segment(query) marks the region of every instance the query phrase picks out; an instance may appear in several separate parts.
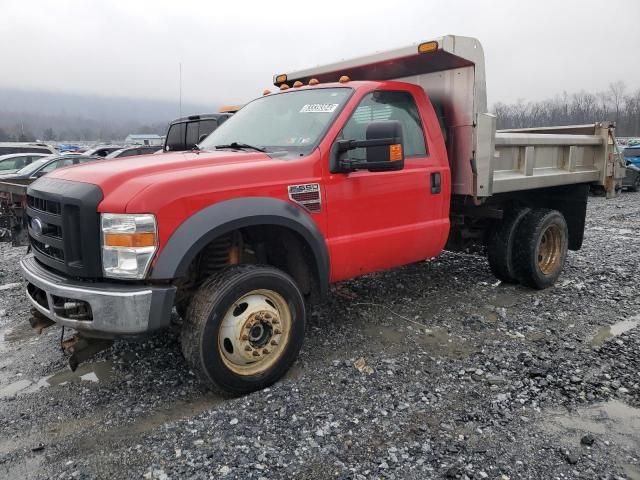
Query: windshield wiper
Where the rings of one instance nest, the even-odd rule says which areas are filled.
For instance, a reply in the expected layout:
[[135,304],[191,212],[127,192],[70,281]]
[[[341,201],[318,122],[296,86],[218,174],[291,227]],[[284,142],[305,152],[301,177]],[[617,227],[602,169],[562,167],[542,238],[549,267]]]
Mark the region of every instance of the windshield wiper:
[[214,145],[216,149],[226,148],[239,149],[250,149],[261,152],[266,152],[266,150],[262,148],[250,145],[245,143],[233,142],[229,144],[218,145]]

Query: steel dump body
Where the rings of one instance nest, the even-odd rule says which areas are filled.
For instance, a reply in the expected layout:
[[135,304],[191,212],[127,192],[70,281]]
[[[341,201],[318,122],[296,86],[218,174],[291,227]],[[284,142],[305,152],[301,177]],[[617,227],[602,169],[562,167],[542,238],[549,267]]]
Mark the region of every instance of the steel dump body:
[[477,204],[494,194],[581,183],[591,183],[604,187],[608,196],[614,196],[624,175],[624,167],[613,156],[614,141],[612,125],[606,122],[587,125],[515,130],[496,131],[496,117],[487,112],[487,103],[484,54],[480,42],[474,38],[448,35],[419,45],[436,44],[438,48],[419,54],[418,44],[412,46],[286,74],[284,80],[280,74],[274,78],[274,85],[299,80],[306,84],[312,77],[322,82],[335,82],[344,74],[352,80],[395,80],[419,85],[425,90],[437,113],[444,133],[452,176],[452,194],[474,197]]

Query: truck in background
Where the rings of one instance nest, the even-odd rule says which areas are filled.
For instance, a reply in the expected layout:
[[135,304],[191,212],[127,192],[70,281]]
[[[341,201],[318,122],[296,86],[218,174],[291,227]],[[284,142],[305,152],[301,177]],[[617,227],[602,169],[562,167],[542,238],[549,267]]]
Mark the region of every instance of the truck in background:
[[234,113],[225,111],[217,114],[206,114],[194,115],[178,118],[170,123],[165,137],[165,141],[163,149],[165,152],[184,151],[192,150],[197,144],[227,120]]
[[53,173],[33,183],[27,191],[27,212],[32,253],[20,260],[29,299],[44,323],[68,326],[78,331],[70,361],[72,367],[117,337],[136,337],[168,326],[174,305],[183,318],[182,349],[190,367],[208,385],[237,395],[263,388],[278,380],[293,363],[303,343],[308,305],[326,298],[331,283],[437,256],[445,249],[458,250],[475,245],[486,246],[490,268],[499,279],[539,289],[553,285],[564,268],[568,250],[580,250],[583,240],[589,186],[598,186],[611,198],[618,193],[625,168],[613,155],[614,129],[608,122],[540,129],[496,131],[494,116],[487,112],[483,50],[477,39],[447,35],[415,45],[302,71],[276,75],[273,82],[279,89],[247,104],[189,153],[164,153],[162,163],[150,156],[90,164]]

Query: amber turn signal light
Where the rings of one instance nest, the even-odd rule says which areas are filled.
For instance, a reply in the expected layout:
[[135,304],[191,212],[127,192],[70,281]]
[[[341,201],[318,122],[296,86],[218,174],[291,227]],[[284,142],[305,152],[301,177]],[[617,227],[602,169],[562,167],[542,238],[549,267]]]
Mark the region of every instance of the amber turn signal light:
[[391,146],[390,144],[389,159],[391,161],[398,161],[402,160],[403,157],[402,152],[402,144],[392,144]]
[[426,42],[419,44],[418,49],[418,53],[426,53],[436,51],[438,48],[438,43],[435,41],[429,41],[431,42]]
[[287,75],[285,74],[281,74],[276,76],[276,83],[283,83],[287,81]]
[[155,233],[145,233],[119,234],[109,233],[104,235],[104,243],[106,247],[154,247],[156,243]]

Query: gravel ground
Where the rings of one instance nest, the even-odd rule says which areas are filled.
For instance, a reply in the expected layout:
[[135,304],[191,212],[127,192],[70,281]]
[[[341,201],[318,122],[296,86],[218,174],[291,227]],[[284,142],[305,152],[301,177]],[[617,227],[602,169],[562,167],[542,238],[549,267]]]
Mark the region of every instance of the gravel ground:
[[571,252],[566,270],[555,287],[539,292],[497,283],[483,257],[448,253],[436,259],[336,285],[327,304],[312,314],[302,354],[287,377],[269,389],[232,400],[203,391],[186,366],[179,349],[179,327],[141,343],[119,342],[71,374],[59,347],[60,329],[53,326],[37,337],[28,326],[28,310],[16,264],[24,250],[0,246],[0,478],[194,478],[423,479],[432,478],[493,479],[640,478],[640,302],[637,285],[640,278],[640,194],[627,193],[614,200],[590,198],[585,244],[581,252]]

